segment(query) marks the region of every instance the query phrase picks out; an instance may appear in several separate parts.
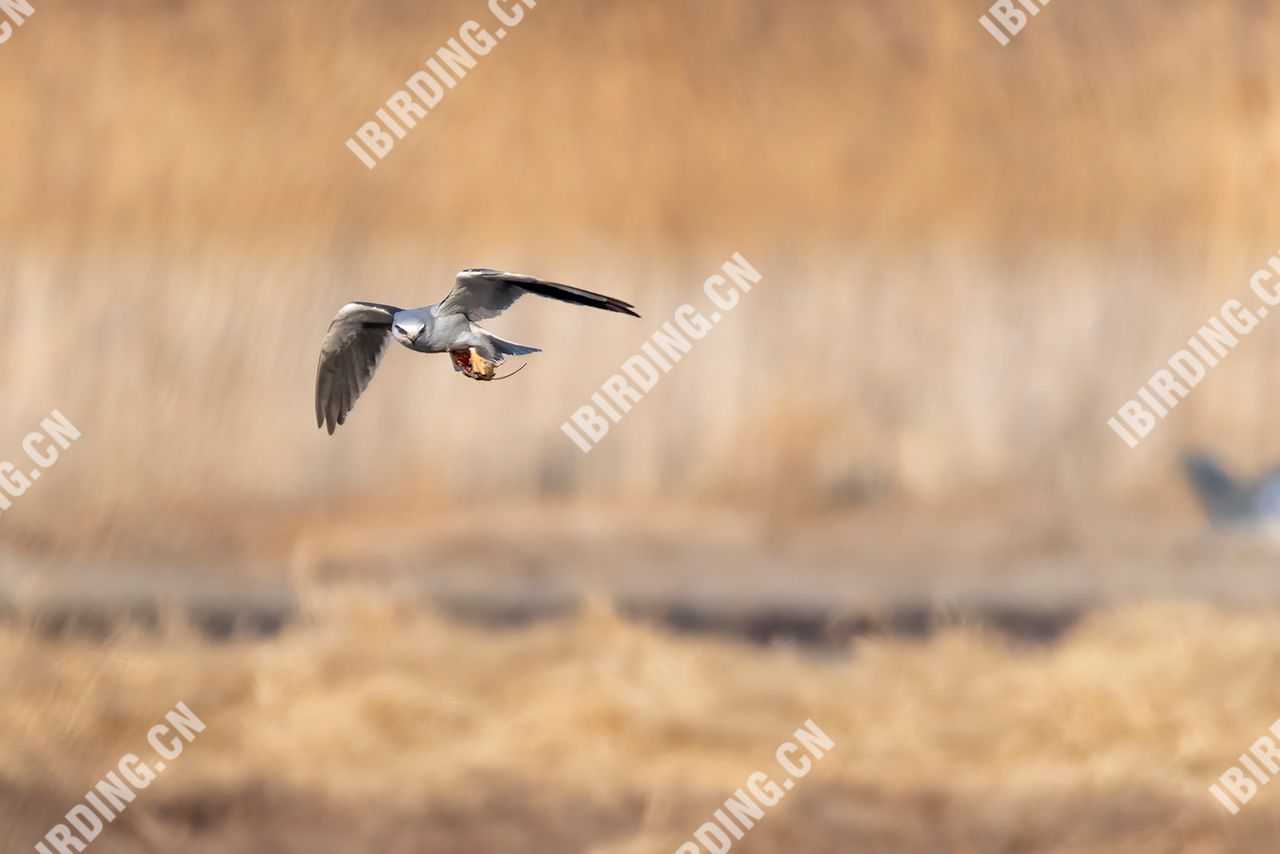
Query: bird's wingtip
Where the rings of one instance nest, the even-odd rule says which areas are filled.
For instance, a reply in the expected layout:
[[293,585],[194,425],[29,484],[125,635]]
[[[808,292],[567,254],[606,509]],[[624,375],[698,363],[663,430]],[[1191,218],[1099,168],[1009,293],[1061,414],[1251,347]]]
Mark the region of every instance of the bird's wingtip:
[[635,306],[627,302],[620,300],[611,298],[609,306],[612,310],[637,318],[641,318],[641,315],[635,310]]

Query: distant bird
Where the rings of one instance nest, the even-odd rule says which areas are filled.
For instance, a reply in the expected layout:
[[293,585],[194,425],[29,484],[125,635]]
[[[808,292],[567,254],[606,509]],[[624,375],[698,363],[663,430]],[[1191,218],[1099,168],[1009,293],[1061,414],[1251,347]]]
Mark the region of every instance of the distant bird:
[[1275,469],[1250,482],[1240,482],[1229,474],[1217,458],[1207,452],[1195,451],[1184,455],[1183,466],[1188,480],[1205,513],[1215,527],[1238,533],[1260,533],[1273,534],[1280,529],[1280,469]]
[[524,275],[479,268],[461,271],[450,293],[438,304],[410,310],[370,302],[349,302],[338,311],[322,343],[316,382],[316,425],[327,428],[331,436],[344,421],[362,392],[367,388],[392,338],[408,349],[424,353],[450,353],[454,369],[477,381],[495,380],[495,366],[507,357],[541,352],[538,348],[517,344],[495,336],[476,322],[498,316],[527,293],[638,317],[633,305],[601,294]]

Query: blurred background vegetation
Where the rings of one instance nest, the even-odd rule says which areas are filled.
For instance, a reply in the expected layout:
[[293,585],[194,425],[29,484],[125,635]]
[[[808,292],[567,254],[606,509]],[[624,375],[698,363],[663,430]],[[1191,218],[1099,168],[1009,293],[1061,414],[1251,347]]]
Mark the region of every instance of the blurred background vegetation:
[[[18,461],[23,437],[56,407],[84,434],[0,523],[0,817],[0,850],[27,850],[164,711],[184,699],[209,725],[188,756],[94,845],[109,851],[588,851],[623,854],[675,849],[807,717],[836,738],[837,750],[741,847],[743,851],[1263,851],[1280,826],[1274,785],[1230,821],[1206,789],[1280,714],[1276,553],[1203,539],[1176,465],[1187,446],[1215,447],[1241,473],[1280,459],[1272,398],[1280,339],[1266,320],[1134,451],[1105,422],[1280,246],[1280,1],[1080,0],[1049,5],[1004,49],[977,22],[988,0],[724,2],[545,0],[371,173],[343,144],[466,19],[492,22],[483,0],[196,3],[191,0],[34,1],[37,13],[0,48],[0,457]],[[438,301],[459,268],[511,268],[620,296],[641,308],[641,322],[529,300],[490,326],[500,335],[546,348],[517,379],[491,387],[459,379],[444,360],[391,352],[348,423],[334,438],[314,429],[312,398],[317,348],[337,307],[355,298],[412,306]],[[587,457],[558,427],[734,251],[750,259],[765,281]]]
[[[868,492],[934,502],[1029,488],[1081,498],[1142,495],[1171,485],[1173,455],[1186,443],[1216,443],[1248,467],[1280,455],[1268,402],[1279,340],[1263,327],[1135,452],[1105,428],[1106,419],[1278,248],[1277,159],[1276,5],[1082,1],[1035,20],[1015,46],[993,51],[967,3],[813,2],[785,10],[770,3],[543,4],[372,173],[342,143],[464,19],[489,16],[476,2],[210,4],[136,1],[42,7],[0,55],[0,207],[4,220],[0,302],[0,433],[15,443],[54,406],[84,430],[82,446],[5,521],[3,538],[58,547],[216,549],[247,521],[390,500],[429,508],[462,497],[725,501],[811,511]],[[494,389],[461,383],[445,364],[393,352],[347,428],[332,441],[309,426],[317,344],[338,305],[355,297],[413,306],[438,300],[458,268],[477,264],[525,270],[634,300],[647,318],[632,324],[545,304],[523,305],[496,329],[547,348],[521,380]],[[733,250],[763,271],[767,282],[588,458],[566,441],[557,426]]]

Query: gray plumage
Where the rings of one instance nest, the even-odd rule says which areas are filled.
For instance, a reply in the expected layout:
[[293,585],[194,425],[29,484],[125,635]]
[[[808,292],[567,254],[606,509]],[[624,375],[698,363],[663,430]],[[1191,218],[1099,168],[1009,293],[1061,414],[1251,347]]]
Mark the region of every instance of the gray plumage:
[[[639,317],[631,304],[598,293],[529,276],[480,268],[461,271],[450,293],[439,304],[408,310],[376,303],[352,302],[340,308],[322,343],[317,373],[315,406],[317,425],[332,434],[344,422],[361,394],[367,388],[392,339],[416,353],[454,353],[454,369],[475,378],[492,379],[492,366],[509,356],[526,355],[540,350],[497,337],[476,322],[496,317],[528,293],[566,302]],[[469,366],[477,365],[488,374],[477,376]]]
[[1231,475],[1217,458],[1206,452],[1190,452],[1184,455],[1183,465],[1187,478],[1204,511],[1216,528],[1239,530],[1272,526],[1280,519],[1280,470],[1273,470],[1251,481],[1239,481]]

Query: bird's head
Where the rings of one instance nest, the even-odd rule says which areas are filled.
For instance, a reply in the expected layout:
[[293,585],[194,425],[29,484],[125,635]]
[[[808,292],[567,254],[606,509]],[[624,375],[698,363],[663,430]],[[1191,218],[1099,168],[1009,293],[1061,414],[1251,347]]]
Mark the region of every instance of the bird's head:
[[404,346],[411,347],[427,329],[428,325],[424,319],[399,313],[394,319],[391,330],[394,338]]

